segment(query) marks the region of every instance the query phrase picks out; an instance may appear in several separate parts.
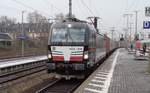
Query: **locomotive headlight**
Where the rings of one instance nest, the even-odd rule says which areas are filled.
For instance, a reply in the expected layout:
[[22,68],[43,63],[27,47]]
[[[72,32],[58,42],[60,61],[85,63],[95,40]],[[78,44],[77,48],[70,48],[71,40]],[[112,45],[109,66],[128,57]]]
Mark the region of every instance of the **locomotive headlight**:
[[84,51],[84,59],[86,59],[86,60],[89,58],[87,50],[85,53]]
[[73,26],[70,24],[68,24],[68,27],[71,28]]
[[48,58],[51,59],[52,57],[52,55],[50,54],[48,54]]

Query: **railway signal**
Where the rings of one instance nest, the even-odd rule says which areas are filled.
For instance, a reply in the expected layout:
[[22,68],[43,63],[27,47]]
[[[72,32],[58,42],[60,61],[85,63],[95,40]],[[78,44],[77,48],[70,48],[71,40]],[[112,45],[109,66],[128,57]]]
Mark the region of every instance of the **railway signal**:
[[145,7],[145,16],[150,17],[150,7]]

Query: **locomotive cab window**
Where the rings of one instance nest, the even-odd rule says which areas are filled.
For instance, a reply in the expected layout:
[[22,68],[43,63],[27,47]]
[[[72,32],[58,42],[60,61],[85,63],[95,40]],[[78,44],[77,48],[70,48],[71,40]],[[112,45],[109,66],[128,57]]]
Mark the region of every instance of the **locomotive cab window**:
[[63,43],[70,42],[78,42],[76,43],[80,42],[84,42],[85,40],[85,29],[81,28],[53,28],[51,35],[51,41],[52,43],[59,42],[65,42]]

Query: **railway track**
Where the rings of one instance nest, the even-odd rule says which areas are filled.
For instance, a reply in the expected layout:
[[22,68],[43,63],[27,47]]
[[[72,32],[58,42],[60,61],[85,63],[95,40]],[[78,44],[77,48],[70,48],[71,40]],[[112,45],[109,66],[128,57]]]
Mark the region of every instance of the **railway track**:
[[45,65],[40,65],[42,66],[39,66],[31,68],[25,69],[15,72],[7,74],[0,75],[0,85],[5,84],[11,81],[16,80],[23,77],[36,73],[43,71],[47,68],[46,67]]
[[[76,90],[74,89],[77,89],[86,78],[83,80],[72,79],[70,80],[58,79],[49,84],[41,89],[35,92],[36,93],[72,93]],[[97,65],[95,69],[96,71],[96,68],[104,62],[104,60],[106,60],[113,52],[113,50],[110,54],[103,58],[104,59],[99,60],[99,62],[100,60],[99,65]]]
[[85,80],[70,79],[72,80],[58,79],[56,80],[43,88],[37,91],[36,93],[73,93],[73,91]]
[[18,58],[6,59],[0,60],[0,85],[2,85],[9,82],[19,79],[19,78],[34,74],[35,73],[36,73],[46,70],[46,64],[47,58],[46,60],[45,56],[37,56],[33,57],[24,57]]

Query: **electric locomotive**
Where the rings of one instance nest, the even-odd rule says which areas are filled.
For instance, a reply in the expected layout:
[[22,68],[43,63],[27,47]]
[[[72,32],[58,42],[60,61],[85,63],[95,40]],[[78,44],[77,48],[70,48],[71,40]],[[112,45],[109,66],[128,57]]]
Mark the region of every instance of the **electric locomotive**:
[[54,73],[58,76],[65,78],[83,78],[92,70],[99,60],[103,58],[106,54],[105,41],[104,36],[98,33],[94,26],[84,21],[82,21],[75,19],[71,19],[73,20],[66,20],[62,22],[58,22],[53,24],[51,27],[49,35],[48,46],[48,56],[47,69],[48,73]]

